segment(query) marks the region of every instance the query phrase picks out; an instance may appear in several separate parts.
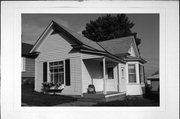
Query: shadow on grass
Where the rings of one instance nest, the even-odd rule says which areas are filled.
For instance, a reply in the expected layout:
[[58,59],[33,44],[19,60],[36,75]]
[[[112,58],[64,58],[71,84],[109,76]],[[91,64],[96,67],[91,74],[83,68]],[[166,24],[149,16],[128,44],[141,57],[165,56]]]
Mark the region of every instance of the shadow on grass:
[[64,103],[72,102],[77,100],[77,99],[73,97],[60,95],[52,94],[52,95],[40,93],[33,91],[33,87],[31,86],[25,85],[27,86],[22,86],[22,98],[21,96],[22,102],[22,106],[53,106]]
[[133,106],[131,107],[138,106],[142,106],[140,107],[147,106],[159,106],[159,101],[152,99],[150,99],[146,97],[146,98],[142,96],[125,96],[127,97],[123,100],[118,100],[110,102],[102,102],[98,103],[95,105],[93,106]]

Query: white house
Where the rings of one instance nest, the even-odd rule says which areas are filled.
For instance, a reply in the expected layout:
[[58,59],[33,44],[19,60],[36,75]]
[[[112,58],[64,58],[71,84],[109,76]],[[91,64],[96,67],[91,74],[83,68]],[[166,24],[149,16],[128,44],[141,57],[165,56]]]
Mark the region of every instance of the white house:
[[87,93],[87,89],[89,84],[94,84],[96,91],[105,95],[110,92],[123,92],[127,95],[142,95],[144,86],[144,70],[143,65],[146,61],[141,58],[135,42],[134,36],[125,37],[101,42],[94,42],[71,30],[53,21],[47,26],[47,27],[43,33],[37,41],[34,46],[29,53],[34,53],[38,54],[35,60],[35,91],[40,92],[42,87],[42,82],[51,82],[55,83],[59,82],[65,85],[64,90],[62,90],[61,94],[68,95],[79,95],[83,96],[84,93]]

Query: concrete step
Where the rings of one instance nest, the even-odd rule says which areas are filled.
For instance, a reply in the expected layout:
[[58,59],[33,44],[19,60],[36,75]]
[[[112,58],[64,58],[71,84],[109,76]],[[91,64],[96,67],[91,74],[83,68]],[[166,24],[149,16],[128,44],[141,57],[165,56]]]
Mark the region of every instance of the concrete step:
[[106,102],[118,100],[122,100],[126,97],[126,93],[121,93],[107,94],[106,95],[102,94],[88,94],[86,93],[82,95],[84,96],[80,98],[79,97],[78,101],[82,101],[93,102],[99,102],[106,101]]

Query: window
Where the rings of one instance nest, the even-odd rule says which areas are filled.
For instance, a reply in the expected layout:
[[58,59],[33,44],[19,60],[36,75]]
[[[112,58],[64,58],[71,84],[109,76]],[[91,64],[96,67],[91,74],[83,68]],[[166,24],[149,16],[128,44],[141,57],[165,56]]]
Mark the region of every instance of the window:
[[59,83],[64,84],[64,62],[62,61],[59,61],[55,62],[50,62],[49,65],[50,77],[51,83],[52,81],[54,85],[55,84]]
[[26,64],[25,66],[26,62],[26,58],[24,57],[22,57],[21,60],[21,68],[22,72],[25,72],[26,68]]
[[129,64],[128,67],[128,71],[129,79],[129,83],[136,83],[136,69],[135,64]]
[[140,83],[144,83],[144,68],[140,63],[139,65],[139,71]]
[[114,79],[114,75],[113,68],[108,68],[108,79]]
[[124,67],[121,67],[121,76],[123,80],[125,78],[125,74]]

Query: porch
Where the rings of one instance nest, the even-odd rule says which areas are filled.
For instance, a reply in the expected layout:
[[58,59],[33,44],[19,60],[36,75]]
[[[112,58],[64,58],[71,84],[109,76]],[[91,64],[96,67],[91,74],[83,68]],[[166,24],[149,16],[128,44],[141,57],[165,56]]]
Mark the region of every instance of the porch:
[[93,84],[95,87],[96,94],[92,94],[88,95],[88,98],[90,95],[90,97],[94,95],[106,98],[106,95],[111,95],[115,93],[117,94],[118,93],[124,92],[126,91],[125,86],[126,88],[125,67],[125,63],[123,63],[114,59],[108,57],[102,56],[92,55],[86,54],[82,54],[82,93],[86,95],[82,95],[87,97],[87,93],[88,85],[89,85]]

